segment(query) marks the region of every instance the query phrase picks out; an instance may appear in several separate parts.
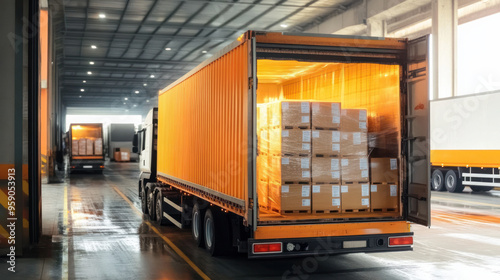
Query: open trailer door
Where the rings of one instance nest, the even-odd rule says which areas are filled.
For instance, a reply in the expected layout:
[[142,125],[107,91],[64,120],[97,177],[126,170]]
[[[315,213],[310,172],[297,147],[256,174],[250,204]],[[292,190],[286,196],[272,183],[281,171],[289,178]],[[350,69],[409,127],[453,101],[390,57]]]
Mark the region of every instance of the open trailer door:
[[429,111],[429,86],[428,47],[429,37],[425,36],[408,42],[407,87],[408,106],[406,119],[407,123],[406,137],[408,186],[406,193],[406,199],[408,199],[407,216],[408,220],[426,226],[430,226],[430,151],[429,130],[430,124]]

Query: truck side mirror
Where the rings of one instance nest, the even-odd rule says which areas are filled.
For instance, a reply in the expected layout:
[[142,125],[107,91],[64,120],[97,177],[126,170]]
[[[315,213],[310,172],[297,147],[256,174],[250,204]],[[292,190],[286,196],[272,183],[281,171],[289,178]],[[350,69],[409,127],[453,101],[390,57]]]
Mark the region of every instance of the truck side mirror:
[[133,147],[137,148],[138,144],[138,134],[136,134],[138,133],[134,134],[133,139]]

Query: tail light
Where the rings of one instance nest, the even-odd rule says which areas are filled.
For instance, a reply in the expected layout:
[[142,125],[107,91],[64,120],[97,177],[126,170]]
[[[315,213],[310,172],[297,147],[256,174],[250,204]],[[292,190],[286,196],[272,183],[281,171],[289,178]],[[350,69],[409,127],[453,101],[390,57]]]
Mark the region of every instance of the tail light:
[[413,245],[413,237],[411,236],[406,236],[402,237],[389,237],[389,247],[404,246],[408,246]]
[[254,254],[273,253],[281,253],[282,251],[282,243],[280,242],[276,242],[278,243],[257,243],[253,244],[253,252]]
[[103,164],[102,166],[101,164],[100,168],[104,168]]

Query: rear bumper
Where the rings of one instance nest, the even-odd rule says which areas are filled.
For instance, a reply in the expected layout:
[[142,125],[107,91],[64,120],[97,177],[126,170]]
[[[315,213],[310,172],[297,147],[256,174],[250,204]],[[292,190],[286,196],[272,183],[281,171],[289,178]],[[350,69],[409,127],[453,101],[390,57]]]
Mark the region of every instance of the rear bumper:
[[[270,239],[264,240],[248,239],[248,258],[277,258],[282,257],[319,256],[348,253],[361,253],[407,251],[413,250],[413,245],[395,246],[389,246],[389,237],[394,237],[413,236],[413,232],[403,232],[405,233],[389,234],[361,235],[353,236],[336,236],[326,237],[304,238],[282,239]],[[269,253],[253,253],[253,245],[256,243],[275,243],[282,242],[282,251]],[[293,250],[289,249],[293,246]]]
[[104,161],[83,161],[78,160],[80,161],[72,161],[69,166],[69,171],[76,170],[86,170],[93,171],[100,170],[104,170]]

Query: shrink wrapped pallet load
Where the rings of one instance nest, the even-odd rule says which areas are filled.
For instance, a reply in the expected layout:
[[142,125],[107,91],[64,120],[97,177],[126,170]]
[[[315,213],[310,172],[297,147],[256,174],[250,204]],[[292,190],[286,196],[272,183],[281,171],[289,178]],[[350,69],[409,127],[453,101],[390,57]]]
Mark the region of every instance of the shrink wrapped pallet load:
[[72,155],[79,155],[79,140],[77,139],[72,139],[72,146],[71,144],[72,150]]
[[312,155],[315,156],[321,155],[322,156],[339,156],[341,151],[341,132],[337,130],[312,130]]
[[279,102],[274,102],[269,104],[269,113],[270,127],[277,128],[285,129],[298,128],[311,128],[310,113],[310,103],[307,101],[281,101]]
[[371,181],[375,183],[398,183],[399,181],[398,177],[399,177],[398,158],[371,158],[370,163]]
[[370,183],[362,183],[344,184],[344,182],[341,186],[342,213],[363,212],[368,212],[370,209]]
[[91,139],[87,138],[86,141],[86,155],[94,155],[94,141]]
[[323,183],[340,182],[341,178],[340,163],[340,159],[333,157],[312,157],[312,183]]
[[85,138],[80,138],[78,142],[79,143],[78,148],[79,146],[79,155],[86,155],[86,143],[87,143]]
[[399,192],[399,188],[397,184],[373,184],[372,182],[370,189],[371,212],[398,212]]
[[339,213],[341,210],[341,206],[340,183],[334,184],[312,184],[312,212],[317,214],[320,213]]
[[341,125],[341,104],[334,102],[311,102],[311,118],[312,128],[315,129],[319,128],[326,129],[339,129]]
[[341,159],[341,179],[343,183],[352,182],[369,182],[369,172],[368,157],[346,157]]
[[97,155],[102,155],[103,152],[102,151],[103,146],[102,142],[102,138],[97,138],[94,142],[94,154]]
[[277,182],[271,182],[270,185],[270,201],[272,210],[278,211],[282,214],[291,213],[311,213],[311,185],[295,184],[281,184]]
[[368,152],[367,132],[363,132],[341,131],[340,150],[340,154],[343,156],[366,156]]

